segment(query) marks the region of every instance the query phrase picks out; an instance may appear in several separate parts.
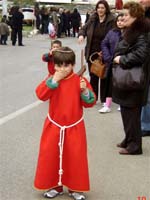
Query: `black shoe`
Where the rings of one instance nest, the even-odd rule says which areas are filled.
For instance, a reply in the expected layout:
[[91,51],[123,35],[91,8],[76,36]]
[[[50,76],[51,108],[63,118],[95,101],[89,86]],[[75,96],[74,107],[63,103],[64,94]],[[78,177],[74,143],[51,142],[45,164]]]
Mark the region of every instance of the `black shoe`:
[[149,136],[150,136],[150,131],[142,131],[142,137]]
[[24,46],[26,45],[20,44],[17,46]]

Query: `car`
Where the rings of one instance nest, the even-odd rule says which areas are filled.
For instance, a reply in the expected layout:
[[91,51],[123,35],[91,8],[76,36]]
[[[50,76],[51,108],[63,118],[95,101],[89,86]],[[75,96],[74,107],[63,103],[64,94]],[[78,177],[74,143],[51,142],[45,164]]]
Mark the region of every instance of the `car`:
[[24,16],[24,23],[30,25],[32,25],[35,19],[34,10],[34,8],[22,8],[22,12]]

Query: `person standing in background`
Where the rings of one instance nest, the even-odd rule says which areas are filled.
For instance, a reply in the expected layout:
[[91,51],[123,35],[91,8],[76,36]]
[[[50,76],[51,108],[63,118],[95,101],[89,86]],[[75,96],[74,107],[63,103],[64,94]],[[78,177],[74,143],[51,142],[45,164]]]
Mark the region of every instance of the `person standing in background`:
[[[148,84],[149,88],[145,88],[148,89],[148,94],[147,103],[146,105],[142,107],[141,120],[141,126],[142,132],[142,136],[150,136],[150,72],[149,75]],[[140,3],[144,6],[145,10],[145,16],[149,21],[150,24],[150,0],[139,0]],[[150,47],[150,31],[149,34],[149,40],[148,38],[149,45],[149,49]],[[150,60],[148,63],[149,69],[150,67]]]
[[52,7],[51,9],[50,7],[50,16],[49,17],[50,21],[54,26],[56,33],[57,36],[58,28],[59,18],[57,14],[57,8],[56,7]]
[[57,38],[61,38],[62,34],[62,32],[64,24],[63,11],[65,10],[63,8],[59,8],[58,17],[59,18],[58,27],[57,34]]
[[7,40],[9,33],[9,28],[6,22],[8,21],[6,20],[6,18],[7,20],[6,15],[4,15],[1,21],[0,26],[0,44],[3,45],[7,45]]
[[81,26],[81,18],[80,14],[77,9],[78,8],[74,8],[74,9],[71,15],[71,22],[73,30],[73,37],[76,37],[76,33],[77,35],[79,31],[79,27]]
[[21,8],[20,10],[19,6],[16,6],[14,10],[14,12],[11,19],[12,35],[12,45],[15,46],[16,44],[17,38],[18,36],[18,46],[24,46],[22,42],[22,37],[23,23],[24,15],[22,13]]
[[49,12],[47,8],[43,7],[41,11],[41,34],[48,34],[48,30],[49,18]]
[[[115,21],[115,17],[110,11],[109,5],[108,5],[107,1],[103,0],[101,0],[97,2],[95,9],[95,13],[92,14],[86,24],[81,28],[79,32],[79,36],[78,40],[79,44],[84,42],[84,39],[87,38],[86,42],[85,51],[85,58],[88,64],[90,78],[90,82],[96,95],[98,101],[99,91],[99,77],[90,72],[91,67],[91,63],[89,60],[91,54],[98,51],[101,56],[101,43],[104,38],[108,32],[110,30],[114,27]],[[106,79],[101,79],[100,86],[100,97],[101,103],[104,103],[106,100],[106,94],[105,96],[106,90]]]
[[90,17],[90,11],[87,11],[86,14],[86,18],[84,23],[88,23],[87,22]]

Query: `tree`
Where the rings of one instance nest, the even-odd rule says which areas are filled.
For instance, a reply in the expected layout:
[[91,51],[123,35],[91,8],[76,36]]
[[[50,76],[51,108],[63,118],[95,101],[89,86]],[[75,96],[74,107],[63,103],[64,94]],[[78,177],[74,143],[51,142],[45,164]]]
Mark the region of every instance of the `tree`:
[[35,1],[36,0],[15,0],[13,1],[14,5],[24,6],[29,5],[34,5]]

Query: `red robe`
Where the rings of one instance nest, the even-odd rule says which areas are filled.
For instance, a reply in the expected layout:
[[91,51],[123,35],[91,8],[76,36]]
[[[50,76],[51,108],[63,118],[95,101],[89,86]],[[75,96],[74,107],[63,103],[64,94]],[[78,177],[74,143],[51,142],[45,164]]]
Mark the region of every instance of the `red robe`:
[[45,62],[47,62],[47,66],[49,74],[52,75],[55,73],[55,67],[53,59],[53,56],[51,54],[47,53],[42,56],[42,60]]
[[[79,76],[73,73],[72,75],[67,78],[60,81],[58,88],[50,89],[46,84],[45,80],[37,87],[36,92],[39,99],[45,101],[50,99],[49,113],[50,117],[56,122],[62,126],[66,125],[67,126],[72,124],[78,121],[83,115],[83,107],[92,107],[95,103],[95,101],[91,103],[86,103],[81,99],[80,80]],[[70,190],[79,191],[89,191],[89,175],[88,170],[87,151],[86,134],[85,127],[83,119],[79,124],[76,125],[71,128],[66,129],[65,134],[63,153],[62,165],[63,171],[62,180],[62,184],[69,188]],[[43,129],[43,132],[41,138],[39,154],[36,173],[35,178],[34,186],[39,189],[49,189],[58,186],[59,174],[58,175],[59,167],[59,148],[58,144],[59,142],[60,128],[55,125],[46,118]],[[89,82],[85,79],[87,83],[87,87],[92,90]]]

